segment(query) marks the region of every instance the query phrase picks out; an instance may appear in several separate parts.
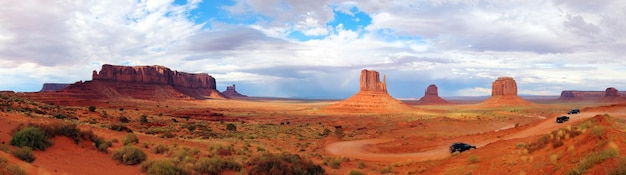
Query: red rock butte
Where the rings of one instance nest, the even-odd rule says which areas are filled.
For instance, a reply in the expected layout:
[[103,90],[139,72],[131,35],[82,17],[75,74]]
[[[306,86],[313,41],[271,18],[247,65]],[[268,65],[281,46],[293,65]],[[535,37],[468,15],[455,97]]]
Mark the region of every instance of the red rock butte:
[[449,102],[445,100],[438,96],[438,89],[436,85],[434,84],[430,84],[426,89],[425,94],[418,102],[417,100],[417,104],[421,105],[425,105],[444,104],[449,104]]
[[328,110],[347,112],[361,112],[370,113],[399,111],[412,109],[413,108],[392,97],[387,93],[386,82],[386,76],[383,77],[383,81],[380,80],[379,72],[365,69],[361,71],[360,80],[360,91],[351,97],[324,108]]
[[586,91],[570,90],[566,90],[562,91],[560,96],[557,100],[566,101],[585,101],[594,100],[607,101],[620,100],[625,98],[626,97],[626,93],[624,92],[619,92],[616,88],[612,87],[608,87],[605,91]]
[[92,81],[80,82],[74,83],[62,90],[64,93],[69,94],[75,97],[91,99],[101,99],[130,98],[150,100],[185,99],[226,98],[220,92],[216,90],[216,82],[214,78],[206,73],[188,73],[175,71],[163,66],[120,66],[104,64],[99,72],[94,70],[92,74]]
[[521,98],[517,94],[517,85],[515,81],[512,77],[500,77],[492,83],[492,96],[488,99],[482,102],[482,104],[499,106],[500,105],[522,105],[531,104],[531,103]]
[[248,97],[248,96],[240,94],[240,93],[236,91],[236,87],[234,83],[232,86],[227,86],[225,91],[222,92],[222,94],[229,98],[237,98]]

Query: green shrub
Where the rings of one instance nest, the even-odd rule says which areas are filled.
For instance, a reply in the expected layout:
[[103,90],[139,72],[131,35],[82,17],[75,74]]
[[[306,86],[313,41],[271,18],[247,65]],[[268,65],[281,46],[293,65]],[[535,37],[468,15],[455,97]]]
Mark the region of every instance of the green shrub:
[[144,161],[147,157],[145,153],[139,148],[131,145],[128,145],[123,147],[119,150],[114,151],[112,157],[115,160],[121,163],[128,165],[132,165],[140,163]]
[[118,118],[119,122],[124,123],[129,123],[130,121],[127,117],[123,116],[119,116]]
[[20,147],[22,148],[18,148],[10,152],[14,155],[14,156],[24,161],[29,162],[29,163],[34,161],[36,159],[33,153],[31,148],[27,147]]
[[347,174],[350,175],[364,175],[366,174],[362,172],[357,170],[352,170]]
[[158,144],[160,145],[155,146],[152,150],[153,153],[158,154],[164,153],[169,151],[169,150],[168,146],[162,144]]
[[129,145],[130,143],[130,145],[138,143],[139,141],[138,137],[133,133],[128,133],[122,141],[122,143],[125,145]]
[[146,172],[149,175],[184,175],[188,174],[182,168],[178,167],[170,160],[167,160],[164,159],[160,160],[156,160],[147,162],[144,164],[142,164],[142,170]]
[[45,150],[47,147],[52,145],[52,143],[48,141],[49,136],[43,129],[35,127],[29,126],[24,128],[23,128],[18,131],[12,135],[12,137],[10,141],[10,144],[18,147],[28,147],[32,149]]
[[194,166],[194,170],[199,173],[203,174],[207,174],[216,175],[221,173],[222,171],[227,170],[240,171],[241,167],[241,164],[231,160],[223,160],[218,157],[213,157],[215,158],[202,158],[198,160]]
[[147,124],[148,122],[147,116],[144,114],[145,115],[141,115],[140,118],[140,122],[143,126],[143,124]]
[[594,125],[591,129],[591,133],[597,137],[601,137],[604,134],[605,130],[604,132],[604,127],[597,125],[595,127]]
[[95,112],[96,108],[95,106],[89,106],[88,109],[90,112]]
[[0,174],[2,175],[6,174],[11,175],[27,175],[25,171],[21,169],[18,165],[9,165],[7,159],[4,157],[0,157]]
[[245,164],[251,168],[249,174],[258,174],[262,175],[273,174],[304,174],[309,175],[324,174],[325,170],[319,165],[314,164],[312,161],[301,158],[299,155],[287,153],[275,154],[271,154],[267,153],[256,157],[254,157]]
[[595,152],[593,152],[586,155],[584,157],[568,174],[573,175],[584,174],[585,171],[590,168],[597,164],[601,163],[608,159],[616,157],[619,155],[619,151],[614,149],[604,149],[606,150]]
[[387,166],[383,168],[382,168],[380,172],[382,174],[388,174],[392,173],[392,168],[391,166]]
[[362,169],[366,167],[365,163],[361,161],[358,163],[358,164],[357,168]]
[[105,141],[107,142],[103,142],[99,144],[96,144],[96,146],[98,150],[99,151],[104,153],[108,153],[108,148],[112,146],[112,142],[110,141]]
[[227,130],[232,132],[236,132],[237,128],[236,125],[235,125],[231,123],[227,124],[226,128]]

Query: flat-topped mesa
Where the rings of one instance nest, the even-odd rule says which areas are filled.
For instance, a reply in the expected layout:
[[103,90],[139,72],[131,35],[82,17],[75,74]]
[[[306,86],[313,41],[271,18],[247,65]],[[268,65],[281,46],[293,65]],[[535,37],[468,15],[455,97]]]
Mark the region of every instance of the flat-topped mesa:
[[380,80],[379,72],[372,70],[363,69],[361,72],[360,79],[360,91],[371,92],[382,92],[387,93],[386,82],[386,76],[384,76],[384,78],[382,82]]
[[425,95],[416,103],[419,104],[449,104],[449,102],[445,100],[438,96],[438,89],[436,85],[435,84],[431,84],[426,88]]
[[236,91],[236,87],[234,83],[232,86],[227,86],[225,91],[222,92],[222,94],[230,98],[249,97],[248,96],[240,94],[240,93]]
[[54,92],[63,90],[66,87],[70,85],[71,84],[57,83],[44,83],[42,89],[41,88],[40,92]]
[[511,77],[500,77],[492,83],[492,96],[517,96],[517,86],[515,80]]
[[157,65],[151,66],[117,66],[106,64],[102,66],[102,67],[99,73],[94,70],[91,78],[95,81],[108,81],[131,82],[172,85],[176,87],[193,88],[201,88],[216,89],[216,82],[214,78],[206,73],[189,73],[174,71],[166,67]]

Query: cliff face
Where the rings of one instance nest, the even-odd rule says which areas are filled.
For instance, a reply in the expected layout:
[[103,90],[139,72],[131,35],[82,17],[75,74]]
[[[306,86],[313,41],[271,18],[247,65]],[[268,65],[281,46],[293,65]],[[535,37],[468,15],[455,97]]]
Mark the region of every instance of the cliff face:
[[41,88],[40,92],[54,92],[63,90],[65,88],[71,84],[54,83],[44,83],[42,89]]
[[499,77],[497,80],[492,83],[492,96],[517,96],[517,86],[515,80],[511,77]]
[[94,70],[92,74],[92,81],[80,82],[75,83],[67,87],[64,91],[68,92],[82,98],[95,99],[126,98],[131,98],[151,100],[184,99],[224,98],[225,98],[220,92],[216,90],[216,82],[214,78],[205,73],[190,73],[180,72],[161,66],[118,66],[105,64],[99,72]]
[[384,76],[384,78],[382,82],[380,80],[379,72],[370,70],[364,69],[361,71],[360,80],[360,91],[381,92],[387,93],[386,84],[386,76]]
[[166,67],[156,65],[154,66],[136,66],[132,67],[128,66],[116,66],[105,64],[98,74],[94,69],[92,77],[93,81],[111,81],[124,82],[147,83],[170,85],[177,87],[192,88],[203,88],[216,89],[216,82],[213,77],[205,73],[198,73],[198,74],[173,71]]
[[425,95],[416,103],[419,104],[448,104],[449,102],[445,100],[438,96],[438,89],[436,85],[432,84],[428,86],[425,92]]
[[221,93],[227,97],[232,98],[248,97],[248,96],[240,94],[240,93],[236,91],[236,87],[234,83],[232,86],[227,86],[226,90]]

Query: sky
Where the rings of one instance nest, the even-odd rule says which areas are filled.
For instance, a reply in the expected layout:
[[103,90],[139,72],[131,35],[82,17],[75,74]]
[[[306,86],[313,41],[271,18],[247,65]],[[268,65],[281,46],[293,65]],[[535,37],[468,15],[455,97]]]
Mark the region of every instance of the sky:
[[236,84],[240,93],[253,96],[305,98],[348,98],[359,90],[359,73],[363,69],[375,70],[386,76],[389,94],[397,98],[421,98],[428,84],[438,85],[439,96],[486,96],[491,94],[491,83],[499,77],[513,77],[517,82],[519,94],[536,95],[559,95],[562,90],[603,90],[610,86],[626,91],[626,0],[427,0],[403,1],[293,0],[82,0],[22,0],[0,2],[0,90],[27,92],[40,90],[43,83],[69,83],[90,80],[93,70],[99,70],[102,64],[135,66],[142,65],[162,65],[178,71],[209,74],[216,78],[218,90],[225,90],[227,85]]

